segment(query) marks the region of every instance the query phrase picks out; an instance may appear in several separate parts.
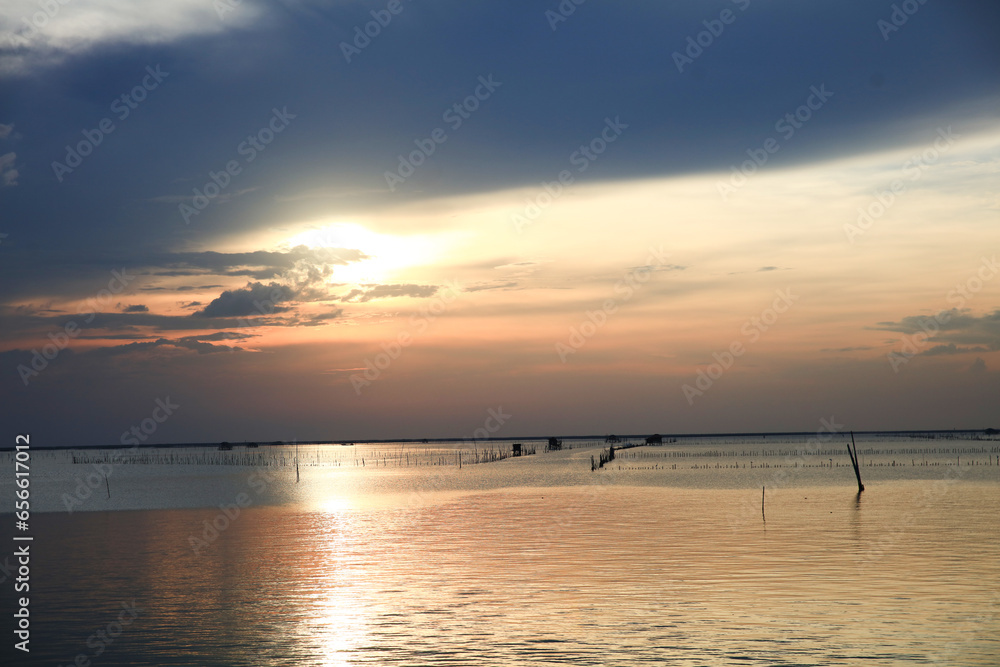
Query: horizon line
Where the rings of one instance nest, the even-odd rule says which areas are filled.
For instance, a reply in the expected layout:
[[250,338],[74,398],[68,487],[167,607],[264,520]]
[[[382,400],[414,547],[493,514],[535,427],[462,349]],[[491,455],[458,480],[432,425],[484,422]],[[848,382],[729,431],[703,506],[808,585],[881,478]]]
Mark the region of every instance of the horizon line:
[[[675,433],[580,435],[546,436],[515,436],[480,439],[458,438],[410,438],[388,439],[326,439],[302,441],[290,440],[261,441],[257,440],[168,443],[97,445],[60,445],[33,447],[36,451],[49,451],[75,449],[115,449],[148,448],[217,447],[222,444],[237,446],[255,445],[260,446],[384,444],[394,443],[409,444],[511,442],[518,440],[547,440],[552,437],[562,440],[601,440],[614,436],[624,440],[641,439],[656,435],[666,438],[692,438],[756,437],[777,436],[817,436],[821,435],[846,437],[852,433],[857,435],[910,434],[974,434],[995,435],[1000,434],[1000,429],[989,427],[976,429],[857,430],[829,431],[781,431],[705,433]],[[0,447],[0,452],[14,451],[15,447]]]

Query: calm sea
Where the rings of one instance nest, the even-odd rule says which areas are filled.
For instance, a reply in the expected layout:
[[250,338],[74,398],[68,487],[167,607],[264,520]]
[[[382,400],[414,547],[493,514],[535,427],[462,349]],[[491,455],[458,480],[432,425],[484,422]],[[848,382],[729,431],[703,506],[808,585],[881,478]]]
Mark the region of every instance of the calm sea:
[[[13,513],[1,514],[4,664],[77,665],[847,665],[1000,665],[1000,442],[871,438],[859,441],[865,490],[860,496],[842,440],[807,450],[805,439],[770,438],[708,439],[624,450],[600,471],[590,469],[603,444],[574,442],[571,449],[547,453],[538,441],[536,454],[475,465],[476,451],[440,445],[401,444],[300,446],[297,482],[294,447],[185,449],[31,452],[32,514],[28,532],[16,532]],[[30,537],[30,655],[14,650],[14,533]],[[0,455],[4,511],[14,503],[12,454]],[[506,452],[509,441],[484,445]]]

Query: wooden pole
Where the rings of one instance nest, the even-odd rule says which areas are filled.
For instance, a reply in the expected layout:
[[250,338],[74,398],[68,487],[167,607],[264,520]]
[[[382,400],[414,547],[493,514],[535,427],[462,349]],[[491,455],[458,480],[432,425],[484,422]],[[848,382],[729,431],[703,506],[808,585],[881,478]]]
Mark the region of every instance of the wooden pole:
[[850,446],[848,446],[848,450],[852,463],[853,468],[857,479],[859,490],[859,494],[864,491],[864,486],[861,480],[858,462],[856,444],[854,440],[853,431],[851,433],[853,449],[853,453]]
[[762,486],[762,505],[761,503],[762,511],[762,519],[765,524],[766,522],[766,518],[764,510],[765,508],[764,501],[765,503],[765,488],[767,487]]

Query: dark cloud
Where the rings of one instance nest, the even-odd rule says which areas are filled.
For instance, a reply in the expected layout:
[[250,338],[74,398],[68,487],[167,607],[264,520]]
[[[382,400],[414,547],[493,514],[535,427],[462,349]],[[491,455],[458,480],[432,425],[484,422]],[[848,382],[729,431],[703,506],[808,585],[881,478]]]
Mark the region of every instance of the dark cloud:
[[183,337],[177,340],[188,342],[193,341],[201,342],[235,340],[244,340],[258,336],[258,334],[241,333],[229,331],[220,331],[210,334],[202,334]]
[[897,322],[891,321],[878,322],[877,329],[907,333],[912,333],[925,330],[930,327],[945,330],[958,330],[975,328],[983,323],[996,325],[1000,325],[1000,310],[980,316],[971,315],[970,310],[949,309],[931,316],[923,315],[907,316]]
[[[775,271],[786,270],[789,268],[785,267],[781,267],[769,265],[767,266],[761,266],[751,272],[754,273],[766,273]],[[742,275],[748,273],[752,273],[749,271],[733,271],[728,273],[728,275]]]
[[[197,339],[200,337],[184,337],[179,339],[158,338],[154,340],[140,340],[125,344],[99,347],[80,352],[67,348],[62,350],[52,363],[56,368],[61,368],[68,361],[77,361],[84,362],[88,359],[134,355],[142,355],[162,350],[185,351],[194,352],[200,355],[222,352],[245,352],[244,348],[238,346],[216,345]],[[20,365],[31,366],[34,350],[13,349],[0,354],[0,362],[4,363],[3,367],[16,368]],[[100,337],[112,341],[116,336]],[[80,336],[85,339],[94,339],[99,337]],[[150,337],[139,337],[145,339]]]
[[150,266],[190,270],[197,274],[231,275],[233,271],[252,269],[263,271],[268,270],[282,272],[296,268],[301,262],[310,265],[345,265],[367,258],[360,250],[340,248],[321,248],[311,249],[303,244],[284,252],[262,251],[239,253],[226,253],[212,252],[153,254],[146,259]]
[[634,272],[663,272],[682,271],[687,269],[688,267],[684,265],[668,264],[649,264],[647,265],[643,265],[631,267],[627,270]]
[[[432,159],[401,187],[398,196],[433,197],[550,182],[572,151],[601,132],[605,117],[619,116],[630,128],[588,170],[587,179],[623,179],[728,168],[774,131],[775,120],[803,103],[812,85],[824,85],[835,94],[807,127],[768,161],[768,168],[911,143],[944,118],[958,128],[996,109],[999,9],[995,3],[959,1],[920,4],[920,14],[887,42],[876,26],[892,12],[889,4],[855,1],[800,4],[755,2],[683,72],[671,60],[728,1],[713,7],[697,1],[581,7],[554,31],[538,4],[516,0],[421,10],[349,65],[338,45],[371,16],[358,3],[283,3],[260,5],[253,31],[211,18],[212,35],[186,31],[158,43],[118,43],[114,49],[81,50],[71,59],[50,65],[39,85],[0,73],[4,125],[33,140],[16,145],[20,182],[4,205],[5,222],[44,263],[16,283],[12,292],[46,288],[45,271],[78,272],[58,267],[61,254],[91,257],[104,271],[138,252],[136,265],[159,266],[141,256],[151,248],[180,247],[200,230],[216,234],[267,228],[281,212],[303,218],[330,207],[329,193],[356,193],[336,201],[338,208],[385,202],[384,172],[401,151],[441,123],[442,111],[474,90],[478,76],[493,75],[502,85]],[[103,146],[60,184],[48,168],[115,97],[135,86],[139,60],[162,63],[172,74]],[[245,167],[187,227],[177,210],[230,159],[243,160],[233,149],[250,129],[263,126],[277,103],[298,116],[261,157]],[[181,134],[166,132],[197,104],[202,121]],[[228,70],[221,54],[240,54],[242,67]],[[332,74],[337,86],[316,86]],[[142,151],[160,158],[137,163]],[[308,194],[324,191],[329,195],[309,201]]]
[[245,288],[225,291],[200,311],[193,313],[191,317],[243,317],[253,315],[269,315],[275,313],[287,312],[291,308],[277,304],[290,301],[296,297],[295,292],[291,287],[273,282],[267,285],[256,282],[248,284]]
[[473,292],[493,290],[503,290],[512,289],[518,287],[518,283],[513,281],[506,282],[490,284],[475,285],[464,288],[464,292]]
[[315,315],[311,317],[312,320],[317,321],[327,320],[334,319],[341,317],[343,312],[341,308],[336,310],[332,311]]
[[371,287],[367,286],[363,289],[354,289],[341,299],[344,301],[364,303],[375,299],[399,297],[426,298],[434,295],[439,290],[438,286],[428,285],[402,284],[388,284]]
[[918,353],[923,356],[938,356],[988,352],[1000,350],[1000,310],[978,316],[970,314],[969,310],[952,309],[947,311],[942,311],[933,316],[907,316],[896,322],[890,321],[878,323],[875,329],[898,332],[907,336],[924,335],[931,347]]
[[83,334],[76,336],[76,339],[81,340],[128,340],[132,341],[152,339],[158,338],[156,336],[133,333],[124,333],[122,334],[111,334],[97,335]]
[[205,317],[197,314],[172,316],[147,313],[122,313],[116,312],[73,315],[38,315],[9,308],[0,308],[0,314],[3,318],[4,332],[7,336],[36,337],[41,345],[48,341],[47,336],[67,330],[67,324],[79,332],[74,338],[109,339],[128,339],[135,340],[147,337],[143,329],[161,333],[171,331],[221,331],[251,327],[294,327],[298,321],[294,318],[262,316],[233,318],[229,317]]
[[128,313],[138,313],[149,312],[149,308],[141,303],[136,305],[132,305],[126,306],[123,310],[123,312]]
[[281,276],[284,271],[274,268],[264,268],[262,269],[244,269],[228,271],[224,275],[231,276],[244,276],[252,278],[256,280],[267,280],[277,278]]
[[[0,274],[10,278],[7,298],[47,297],[52,294],[81,298],[94,295],[113,279],[113,270],[128,277],[127,288],[142,291],[187,291],[222,287],[217,283],[168,287],[157,283],[156,278],[211,276],[245,276],[260,281],[281,277],[301,285],[323,281],[332,276],[335,268],[366,259],[367,255],[356,249],[332,248],[311,249],[305,246],[298,246],[287,251],[257,251],[244,253],[135,251],[124,252],[120,255],[109,255],[105,250],[93,253],[57,252],[41,249],[31,255],[35,261],[26,253],[11,254],[0,266]],[[38,261],[51,262],[49,269],[34,282],[23,279],[33,273]]]
[[988,348],[980,346],[972,347],[960,347],[952,343],[933,346],[920,354],[926,356],[934,356],[962,354],[976,352],[989,352]]
[[209,354],[221,352],[246,351],[238,346],[233,347],[213,344],[187,338],[172,340],[161,338],[154,341],[144,342],[136,342],[119,346],[99,348],[83,354],[99,356],[114,356],[147,352],[158,349],[167,348],[185,349],[201,354]]

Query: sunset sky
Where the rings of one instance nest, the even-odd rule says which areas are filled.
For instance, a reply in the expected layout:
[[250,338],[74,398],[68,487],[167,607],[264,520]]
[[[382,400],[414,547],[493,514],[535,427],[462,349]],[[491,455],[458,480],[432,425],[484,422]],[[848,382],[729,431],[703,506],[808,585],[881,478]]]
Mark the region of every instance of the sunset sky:
[[242,0],[143,2],[14,0],[0,10],[0,389],[5,438],[28,431],[37,445],[111,445],[146,419],[143,443],[466,437],[501,413],[495,436],[815,430],[825,417],[854,430],[1000,427],[1000,8],[994,2],[726,1],[669,3]]

